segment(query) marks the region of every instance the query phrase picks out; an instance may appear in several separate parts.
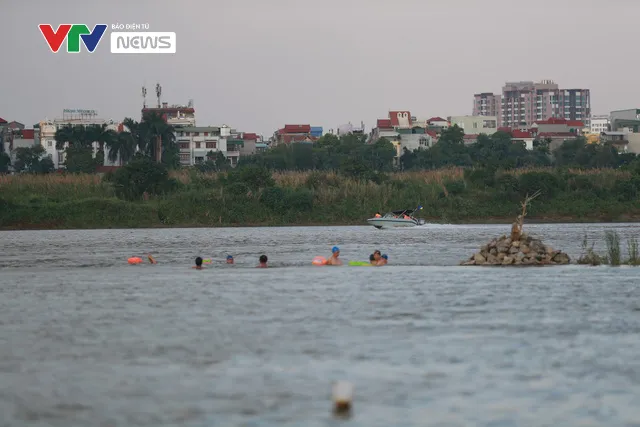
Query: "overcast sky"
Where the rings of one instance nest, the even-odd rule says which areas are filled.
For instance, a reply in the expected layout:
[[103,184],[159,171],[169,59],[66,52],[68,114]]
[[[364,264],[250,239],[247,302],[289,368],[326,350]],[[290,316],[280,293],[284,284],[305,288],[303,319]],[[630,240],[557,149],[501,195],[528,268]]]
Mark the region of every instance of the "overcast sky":
[[[593,114],[601,114],[616,109],[640,107],[636,30],[640,7],[639,0],[386,0],[108,0],[0,0],[0,35],[3,41],[0,78],[0,117],[31,125],[43,119],[60,117],[64,108],[95,109],[103,119],[139,118],[142,104],[141,87],[145,84],[152,99],[157,81],[163,86],[163,100],[171,103],[195,102],[197,125],[228,125],[242,131],[263,133],[266,137],[285,124],[307,123],[328,129],[344,123],[364,121],[368,129],[391,110],[407,110],[420,117],[472,114],[472,94],[485,91],[499,92],[505,81],[551,79],[564,88],[591,88]],[[173,55],[146,55],[110,54],[108,36],[114,23],[149,23],[151,31],[173,31],[177,33],[177,53]],[[109,28],[94,54],[51,53],[37,26],[42,23],[56,26],[61,23],[108,24]]]

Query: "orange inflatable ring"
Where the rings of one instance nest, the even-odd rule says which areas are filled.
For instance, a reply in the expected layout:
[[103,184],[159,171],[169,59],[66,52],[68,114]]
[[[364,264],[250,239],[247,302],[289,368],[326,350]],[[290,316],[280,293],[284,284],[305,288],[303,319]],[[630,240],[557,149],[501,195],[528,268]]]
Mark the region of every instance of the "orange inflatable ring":
[[132,257],[128,259],[128,263],[132,265],[136,265],[142,263],[142,258],[138,257]]
[[312,264],[318,266],[326,265],[327,261],[324,257],[320,256],[317,256],[312,260]]

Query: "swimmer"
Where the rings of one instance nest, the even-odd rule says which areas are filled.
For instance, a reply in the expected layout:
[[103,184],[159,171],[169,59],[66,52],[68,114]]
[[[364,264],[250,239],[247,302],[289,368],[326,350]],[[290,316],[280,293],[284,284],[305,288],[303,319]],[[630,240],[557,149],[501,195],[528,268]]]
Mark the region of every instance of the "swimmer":
[[147,254],[148,259],[151,264],[157,264],[157,261],[153,258],[151,254]]
[[202,266],[203,260],[201,257],[197,257],[195,260],[195,266],[192,267],[192,268],[200,270],[204,268]]
[[263,254],[263,255],[260,256],[259,261],[259,266],[258,264],[257,268],[267,268],[268,266],[267,264],[268,260],[267,256]]
[[339,259],[340,251],[339,247],[335,246],[332,249],[332,256],[327,260],[326,265],[343,265],[342,261]]
[[372,253],[369,258],[370,264],[372,265],[376,265],[376,261],[374,256]]
[[388,261],[388,257],[387,254],[383,254],[378,262],[378,265],[386,265]]
[[379,250],[375,250],[373,254],[374,255],[375,265],[379,265],[381,258],[381,252]]
[[234,264],[234,259],[232,255],[228,255],[226,259],[226,263],[229,264]]

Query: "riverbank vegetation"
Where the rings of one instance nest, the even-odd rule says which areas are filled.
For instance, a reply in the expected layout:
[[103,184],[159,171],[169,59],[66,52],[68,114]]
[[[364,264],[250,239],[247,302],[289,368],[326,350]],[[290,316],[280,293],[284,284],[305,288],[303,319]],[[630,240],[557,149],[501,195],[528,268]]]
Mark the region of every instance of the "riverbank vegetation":
[[[384,139],[365,145],[363,136],[353,135],[342,136],[326,135],[314,144],[298,143],[274,148],[264,153],[243,159],[237,168],[229,169],[222,154],[211,152],[204,163],[192,168],[179,168],[176,144],[171,129],[160,117],[148,116],[140,123],[126,119],[128,132],[113,133],[104,127],[92,129],[61,128],[55,139],[67,142],[67,171],[48,175],[49,165],[39,152],[25,157],[24,174],[0,176],[0,228],[72,228],[254,225],[363,224],[373,213],[424,206],[419,215],[432,222],[509,222],[524,195],[541,191],[540,196],[527,214],[530,221],[561,221],[576,222],[640,220],[640,161],[632,154],[619,154],[610,144],[586,144],[582,139],[567,142],[550,154],[547,141],[536,141],[533,151],[513,142],[509,134],[480,135],[476,144],[464,145],[462,131],[456,127],[443,131],[434,147],[404,153],[397,164],[393,145]],[[120,159],[125,166],[102,177],[85,173],[95,168],[95,158],[104,154],[103,146],[111,147],[113,160]],[[99,141],[98,149],[92,158],[90,141]]]
[[523,196],[541,189],[541,194],[527,214],[531,221],[619,221],[640,219],[640,172],[632,166],[614,169],[524,168],[510,170],[454,167],[435,170],[385,173],[374,171],[362,178],[349,173],[313,171],[303,172],[287,171],[275,172],[257,165],[244,166],[224,172],[204,173],[194,168],[173,171],[145,156],[136,156],[128,165],[102,177],[89,174],[27,174],[0,176],[0,228],[78,228],[253,225],[363,224],[376,212],[423,206],[421,216],[432,222],[510,222]]

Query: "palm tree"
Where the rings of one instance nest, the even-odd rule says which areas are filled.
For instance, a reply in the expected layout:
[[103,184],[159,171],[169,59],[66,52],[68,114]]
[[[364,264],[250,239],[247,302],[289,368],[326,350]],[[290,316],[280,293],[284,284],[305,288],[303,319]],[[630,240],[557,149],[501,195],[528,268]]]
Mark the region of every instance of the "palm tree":
[[109,149],[108,158],[110,162],[114,163],[119,160],[120,166],[121,166],[131,160],[135,154],[137,146],[136,140],[134,136],[131,132],[120,132],[113,139],[106,143]]
[[128,129],[134,142],[136,149],[144,153],[148,152],[149,141],[147,135],[147,133],[141,123],[137,122],[130,118],[125,118],[123,121],[123,125]]
[[108,128],[108,124],[103,124],[99,125],[93,125],[86,128],[86,138],[88,145],[93,145],[94,141],[98,143],[100,152],[104,152],[105,145],[109,146],[110,143],[115,140],[117,136],[116,132]]
[[61,151],[65,149],[65,144],[69,143],[69,146],[84,146],[86,137],[84,126],[75,125],[75,126],[68,124],[58,129],[57,128],[54,138],[56,141],[56,149]]
[[174,128],[166,122],[163,116],[155,112],[144,114],[143,120],[141,124],[144,130],[147,142],[153,141],[154,143],[147,146],[148,154],[155,158],[157,162],[162,162],[162,154],[169,149],[174,148],[175,144],[175,139]]

